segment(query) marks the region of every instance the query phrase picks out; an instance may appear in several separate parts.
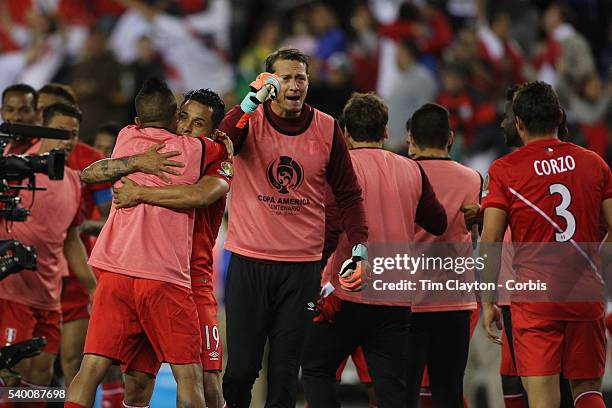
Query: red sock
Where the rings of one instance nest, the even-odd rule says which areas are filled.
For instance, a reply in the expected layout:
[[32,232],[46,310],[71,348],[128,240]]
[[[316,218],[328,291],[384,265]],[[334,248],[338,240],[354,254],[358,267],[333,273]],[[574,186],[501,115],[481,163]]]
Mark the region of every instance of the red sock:
[[601,392],[595,391],[588,391],[584,392],[577,397],[574,402],[576,408],[606,408],[603,397]]
[[421,393],[420,396],[420,407],[423,408],[434,408],[433,402],[432,398],[431,393]]
[[102,408],[123,408],[124,392],[124,384],[120,381],[116,382],[108,383],[103,383],[101,387],[102,389]]
[[87,408],[86,406],[73,402],[66,401],[64,404],[64,408]]
[[504,398],[504,404],[505,408],[528,408],[528,407],[525,396],[521,393],[522,394],[509,395],[505,395]]
[[468,404],[466,399],[465,398],[464,396],[463,400],[463,404],[464,408],[468,408]]

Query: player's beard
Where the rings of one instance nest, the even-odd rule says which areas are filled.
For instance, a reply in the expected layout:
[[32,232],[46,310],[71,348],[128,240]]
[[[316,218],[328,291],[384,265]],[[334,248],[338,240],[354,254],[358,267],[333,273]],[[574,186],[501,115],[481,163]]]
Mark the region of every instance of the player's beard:
[[506,142],[506,146],[511,148],[512,147],[522,147],[524,144],[520,137],[518,133],[515,129],[510,130],[506,129],[503,129],[504,134]]

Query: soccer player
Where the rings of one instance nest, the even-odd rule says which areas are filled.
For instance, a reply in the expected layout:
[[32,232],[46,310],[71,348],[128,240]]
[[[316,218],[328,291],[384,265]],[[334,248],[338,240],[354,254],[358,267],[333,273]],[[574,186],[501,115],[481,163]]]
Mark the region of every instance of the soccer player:
[[[260,371],[265,342],[269,339],[267,406],[294,406],[297,387],[297,377],[304,338],[314,311],[307,305],[316,301],[320,280],[320,264],[324,239],[324,189],[330,186],[341,210],[342,218],[355,257],[367,260],[367,231],[361,195],[341,129],[332,117],[304,103],[308,90],[308,57],[299,50],[287,48],[275,51],[266,58],[266,72],[252,83],[253,89],[240,104],[227,113],[219,128],[233,140],[237,154],[234,163],[235,174],[230,202],[228,235],[225,247],[232,252],[225,291],[228,360],[223,380],[223,392],[228,407],[247,407],[250,403],[252,386]],[[275,94],[275,100],[265,100]]]
[[[323,301],[338,303],[332,324],[316,325],[310,329],[304,351],[302,373],[306,399],[312,408],[340,406],[335,391],[335,374],[342,361],[360,345],[363,349],[379,407],[405,407],[405,387],[403,379],[406,365],[406,346],[410,320],[409,298],[404,302],[385,299],[362,299],[361,294],[340,290],[336,290]],[[427,177],[416,162],[383,149],[383,145],[387,135],[388,108],[380,98],[373,94],[354,94],[344,107],[343,115],[346,122],[346,136],[358,182],[363,186],[364,203],[366,218],[373,221],[369,223],[369,242],[413,242],[415,222],[434,234],[440,235],[445,231],[447,218],[430,185]],[[332,197],[326,205],[326,233],[325,252],[334,252],[329,261],[324,274],[330,276],[334,284],[338,287],[338,274],[345,259],[350,258],[351,248],[347,235],[342,232],[340,212]]]
[[[207,406],[213,408],[221,408],[223,404],[221,387],[222,353],[222,344],[217,319],[217,304],[213,291],[213,248],[221,224],[225,209],[225,199],[232,175],[231,164],[227,161],[227,152],[223,145],[214,142],[209,138],[218,134],[217,128],[225,113],[225,104],[215,92],[207,89],[200,89],[186,94],[180,108],[177,132],[181,135],[202,138],[206,151],[203,175],[196,184],[156,188],[140,186],[126,178],[121,178],[125,185],[115,188],[115,203],[118,208],[125,208],[144,203],[178,209],[196,208],[192,255],[190,269],[192,289],[198,310],[199,325],[203,342],[202,360],[205,398]],[[153,388],[153,377],[159,369],[161,361],[151,362],[138,358],[127,366],[125,404],[131,406],[148,406]],[[107,166],[113,166],[114,159],[107,162]],[[93,170],[102,163],[92,165]]]
[[[156,361],[160,360],[170,363],[177,385],[177,406],[204,406],[200,357],[201,340],[189,275],[193,226],[193,211],[185,210],[177,211],[144,203],[129,209],[119,209],[114,206],[92,252],[90,264],[100,272],[99,286],[94,299],[81,368],[69,388],[66,407],[92,406],[96,389],[113,362],[120,363],[125,369],[136,357]],[[130,155],[155,148],[161,143],[180,152],[185,165],[183,175],[170,177],[172,184],[192,184],[200,178],[202,168],[203,148],[200,140],[175,135],[177,115],[176,101],[171,90],[161,80],[151,79],[146,81],[136,98],[135,103],[137,113],[136,124],[125,127],[119,135],[113,156],[127,162]],[[130,174],[131,181],[148,186],[162,186],[162,180],[145,173]],[[102,172],[111,173],[103,165]]]
[[[437,294],[424,291],[416,295],[412,302],[412,317],[408,340],[407,407],[417,407],[424,368],[427,363],[432,398],[435,406],[463,407],[463,380],[469,349],[471,311],[477,308],[474,292],[459,296],[448,292],[443,300]],[[415,231],[415,241],[433,244],[432,249],[443,247],[452,256],[468,258],[472,256],[472,236],[465,223],[461,208],[466,205],[479,203],[482,184],[482,179],[477,172],[450,159],[449,151],[454,135],[450,128],[449,112],[440,105],[429,103],[420,107],[411,117],[408,124],[408,137],[409,153],[423,169],[446,212],[448,226],[444,234],[435,236],[418,227]],[[467,282],[474,281],[474,272],[470,270],[460,274],[453,271],[450,278]],[[449,276],[438,272],[444,280]],[[449,343],[446,336],[451,336],[454,340]]]
[[[4,225],[0,234],[3,239],[16,239],[25,244],[34,246],[38,254],[38,269],[34,271],[22,271],[0,281],[0,329],[3,334],[3,343],[12,343],[38,336],[45,336],[48,342],[40,355],[23,361],[16,367],[26,384],[48,386],[52,378],[54,360],[59,348],[61,327],[60,299],[61,280],[69,267],[87,289],[89,297],[93,295],[96,283],[87,263],[86,253],[78,234],[79,210],[81,187],[77,172],[65,167],[63,180],[50,180],[46,175],[36,174],[36,187],[46,187],[45,191],[35,193],[23,190],[20,195],[22,202],[29,203],[33,200],[31,214],[26,222],[15,222],[9,227]],[[45,126],[77,132],[82,113],[70,105],[55,104],[46,108],[43,115]],[[64,141],[43,139],[31,146],[27,153],[41,154],[64,146]]]
[[[82,359],[82,354],[89,318],[89,310],[90,298],[86,290],[76,277],[70,271],[69,275],[64,278],[61,297],[62,309],[62,330],[60,354],[62,369],[67,387],[77,372]],[[99,233],[109,212],[112,198],[111,183],[106,183],[94,185],[85,185],[81,199],[81,211],[85,219],[80,226],[81,238],[89,255],[93,246],[92,237]],[[79,141],[79,129],[75,128],[72,140],[63,143],[68,155],[67,160],[67,166],[79,173],[90,164],[102,158],[101,154],[90,146]],[[51,83],[44,86],[38,91],[37,110],[39,114],[39,120],[42,120],[42,113],[49,106],[60,103],[77,107],[77,99],[69,86]],[[93,220],[94,214],[97,210],[97,219]]]
[[[563,254],[553,257],[543,252],[544,246],[515,246],[514,265],[518,282],[541,279],[551,285],[550,276],[556,275],[555,280],[566,281],[580,272],[581,282],[596,282],[592,250],[582,248],[581,243],[595,243],[599,241],[599,222],[601,213],[610,230],[612,223],[612,190],[610,169],[597,154],[575,145],[560,141],[557,137],[563,114],[556,95],[551,86],[542,82],[533,82],[524,85],[517,91],[512,103],[516,128],[524,146],[494,162],[489,170],[488,192],[483,201],[484,223],[481,245],[486,254],[495,254],[492,244],[501,242],[507,225],[511,227],[513,243],[567,243]],[[512,332],[517,371],[528,394],[529,406],[534,408],[560,406],[559,373],[570,380],[575,407],[605,407],[600,390],[605,362],[605,334],[602,302],[557,302],[517,301],[511,300]],[[499,308],[494,304],[494,291],[483,291],[483,325],[490,339],[499,344],[500,340],[492,324],[500,323]],[[496,283],[499,270],[498,258],[494,256],[487,260],[481,276],[484,283]],[[565,261],[566,253],[587,258],[581,270]]]

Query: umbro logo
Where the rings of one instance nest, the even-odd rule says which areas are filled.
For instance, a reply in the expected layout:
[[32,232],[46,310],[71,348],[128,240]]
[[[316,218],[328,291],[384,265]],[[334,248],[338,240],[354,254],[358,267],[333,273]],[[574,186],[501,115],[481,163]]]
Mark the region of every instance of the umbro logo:
[[209,353],[209,356],[211,360],[218,360],[220,355],[217,351],[213,351]]
[[312,311],[314,312],[315,310],[315,303],[313,302],[308,302],[307,305],[307,310]]

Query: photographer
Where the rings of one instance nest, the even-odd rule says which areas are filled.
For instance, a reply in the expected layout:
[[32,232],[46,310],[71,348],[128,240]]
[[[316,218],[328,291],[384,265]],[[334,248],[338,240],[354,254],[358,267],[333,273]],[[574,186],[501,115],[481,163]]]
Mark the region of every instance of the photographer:
[[[31,213],[27,221],[7,225],[7,221],[0,219],[0,239],[16,239],[24,244],[34,246],[38,254],[38,267],[36,271],[24,270],[0,281],[0,329],[3,344],[10,344],[38,336],[45,336],[48,342],[40,355],[23,361],[16,366],[16,370],[22,377],[24,385],[48,386],[52,376],[54,358],[59,346],[61,318],[60,305],[61,277],[67,274],[68,266],[92,295],[95,288],[95,280],[86,262],[86,255],[76,226],[81,193],[81,186],[78,173],[65,167],[63,180],[50,180],[46,174],[35,174],[36,186],[47,188],[43,192],[22,191],[20,197],[25,206],[29,206]],[[69,105],[56,104],[46,108],[43,114],[45,126],[77,132],[81,118],[81,112]],[[26,153],[43,154],[55,148],[65,148],[71,141],[42,139],[30,147]]]

